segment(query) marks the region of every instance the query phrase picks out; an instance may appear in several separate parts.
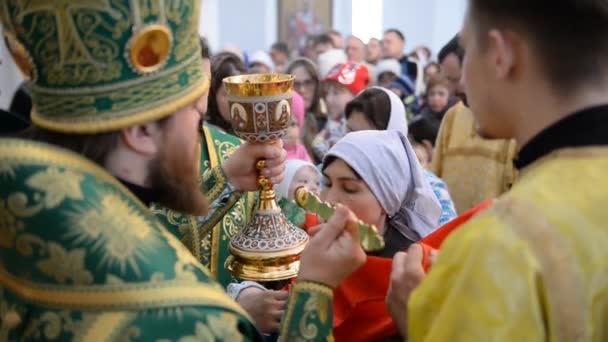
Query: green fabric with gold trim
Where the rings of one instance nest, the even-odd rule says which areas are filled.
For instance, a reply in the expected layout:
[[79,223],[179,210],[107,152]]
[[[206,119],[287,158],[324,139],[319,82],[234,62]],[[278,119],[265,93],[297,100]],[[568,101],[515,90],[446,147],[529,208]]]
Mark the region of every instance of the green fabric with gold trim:
[[0,340],[48,340],[67,341],[77,337],[83,340],[124,340],[139,341],[162,340],[174,341],[186,336],[195,336],[202,340],[238,341],[242,333],[247,339],[262,340],[245,312],[229,298],[208,272],[176,238],[167,231],[147,208],[112,176],[91,162],[73,153],[43,144],[13,139],[0,139],[0,319],[2,323]]
[[[93,163],[71,152],[44,144],[15,139],[0,139],[0,341],[222,341],[264,341],[242,308],[229,298],[208,272],[179,241],[158,222],[151,211],[110,174]],[[332,291],[324,286],[300,281],[294,288],[284,319],[284,333],[291,341],[300,340],[317,341],[331,338]]]
[[54,131],[77,133],[107,132],[163,118],[195,101],[208,90],[209,78],[203,72],[198,31],[200,11],[200,0],[167,1],[163,0],[3,0],[0,4],[0,18],[8,48],[18,66],[28,81],[27,86],[33,98],[32,120],[35,125]]

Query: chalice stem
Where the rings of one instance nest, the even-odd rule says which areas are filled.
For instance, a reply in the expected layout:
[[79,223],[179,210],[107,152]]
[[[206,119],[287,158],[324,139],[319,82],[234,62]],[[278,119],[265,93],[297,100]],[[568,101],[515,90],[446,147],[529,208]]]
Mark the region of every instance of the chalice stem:
[[259,201],[258,210],[274,210],[279,208],[275,200],[276,196],[273,189],[273,185],[268,178],[262,175],[262,171],[266,166],[266,160],[259,160],[256,164],[256,168],[259,170],[258,183],[260,187],[259,196]]

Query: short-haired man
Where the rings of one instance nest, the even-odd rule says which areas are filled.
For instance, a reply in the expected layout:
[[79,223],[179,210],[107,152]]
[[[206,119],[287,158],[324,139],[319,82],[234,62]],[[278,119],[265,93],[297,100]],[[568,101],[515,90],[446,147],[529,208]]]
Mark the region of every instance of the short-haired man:
[[608,0],[587,1],[469,0],[466,18],[460,39],[466,52],[463,68],[464,83],[480,136],[496,138],[514,138],[520,150],[516,165],[521,171],[521,177],[511,190],[457,231],[446,241],[426,278],[420,266],[422,254],[420,247],[414,247],[407,254],[401,253],[394,258],[391,289],[387,300],[394,319],[409,341],[604,341],[608,335],[606,322],[608,303],[608,240],[605,202],[608,197],[608,181],[605,175],[608,163],[608,66],[605,62],[608,57]]
[[[163,8],[163,1],[93,0],[67,5],[62,1],[38,2],[15,0],[0,5],[0,17],[12,56],[28,80],[27,86],[33,95],[32,129],[27,133],[31,139],[0,139],[0,303],[1,340],[109,341],[114,340],[169,341],[186,340],[264,340],[242,307],[230,300],[192,253],[156,219],[147,206],[154,201],[184,214],[204,215],[210,206],[208,198],[199,190],[200,108],[208,92],[209,76],[202,60],[198,27],[200,0],[184,0]],[[287,340],[331,337],[331,289],[366,259],[353,233],[343,229],[352,214],[343,208],[310,241],[302,256],[298,283],[292,289],[290,307],[285,316],[282,335]],[[222,192],[228,185],[237,190],[256,189],[255,160],[267,159],[267,176],[275,182],[282,178],[284,154],[279,146],[244,145],[209,175],[216,180],[213,191]],[[314,336],[299,329],[300,317],[314,328]],[[309,299],[329,309],[310,308]]]
[[400,30],[392,28],[385,31],[383,36],[382,45],[383,54],[384,58],[389,58],[398,60],[401,65],[402,71],[402,76],[407,76],[411,81],[415,83],[418,75],[418,67],[416,62],[411,60],[404,52],[406,45],[406,40],[404,35]]

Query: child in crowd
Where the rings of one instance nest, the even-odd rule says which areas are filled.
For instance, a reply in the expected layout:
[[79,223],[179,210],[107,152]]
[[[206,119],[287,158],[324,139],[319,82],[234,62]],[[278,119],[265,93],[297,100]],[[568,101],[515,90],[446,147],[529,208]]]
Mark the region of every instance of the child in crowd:
[[301,131],[304,125],[305,105],[304,100],[301,95],[294,91],[292,98],[292,115],[289,128],[286,135],[283,139],[283,146],[287,153],[287,159],[297,159],[309,162],[311,161],[310,157],[305,147],[302,142]]
[[297,206],[294,201],[295,197],[295,191],[298,187],[303,186],[313,193],[319,196],[321,188],[321,173],[312,163],[294,159],[286,162],[285,174],[282,182],[275,186],[275,190],[278,200],[279,205],[284,213],[291,218],[293,224],[303,228],[305,225],[306,215],[305,211]]
[[325,127],[316,137],[313,142],[313,151],[320,160],[334,144],[346,134],[345,116],[344,113],[346,104],[367,87],[369,83],[369,73],[367,67],[361,63],[350,62],[336,65],[328,74],[324,81],[327,88],[326,100],[329,114],[328,121]]
[[421,111],[420,115],[435,121],[439,124],[443,118],[443,117],[449,108],[456,104],[457,100],[456,98],[450,95],[450,85],[448,79],[439,74],[432,77],[429,82],[427,88],[426,101],[426,107]]
[[433,151],[440,124],[437,120],[423,116],[417,116],[409,125],[409,139],[412,145],[420,163],[424,168],[428,169],[430,165],[433,153]]

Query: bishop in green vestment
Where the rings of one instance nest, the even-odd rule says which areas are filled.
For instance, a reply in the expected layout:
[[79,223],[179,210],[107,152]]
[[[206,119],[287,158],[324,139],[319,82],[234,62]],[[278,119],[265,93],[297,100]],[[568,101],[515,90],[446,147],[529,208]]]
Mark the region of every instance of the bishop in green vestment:
[[[193,255],[148,209],[149,203],[166,195],[156,186],[197,180],[198,174],[186,156],[196,156],[196,115],[192,105],[208,90],[208,77],[202,72],[198,32],[199,0],[185,0],[177,2],[112,0],[62,1],[7,0],[0,3],[0,17],[11,54],[28,81],[28,87],[33,96],[32,128],[29,135],[52,144],[20,139],[0,139],[0,340],[107,341],[180,341],[201,340],[234,341],[263,339],[247,314],[226,296],[222,288]],[[289,340],[323,340],[331,338],[332,310],[332,288],[321,284],[336,285],[324,278],[314,282],[300,281],[294,286],[283,322],[282,337]],[[211,194],[225,191],[221,168],[211,168],[207,178]],[[163,199],[165,204],[185,209],[190,202],[179,198],[173,202]],[[224,209],[225,203],[211,196],[211,208]],[[163,144],[184,147],[169,155]],[[180,166],[187,177],[167,168],[167,164]]]

